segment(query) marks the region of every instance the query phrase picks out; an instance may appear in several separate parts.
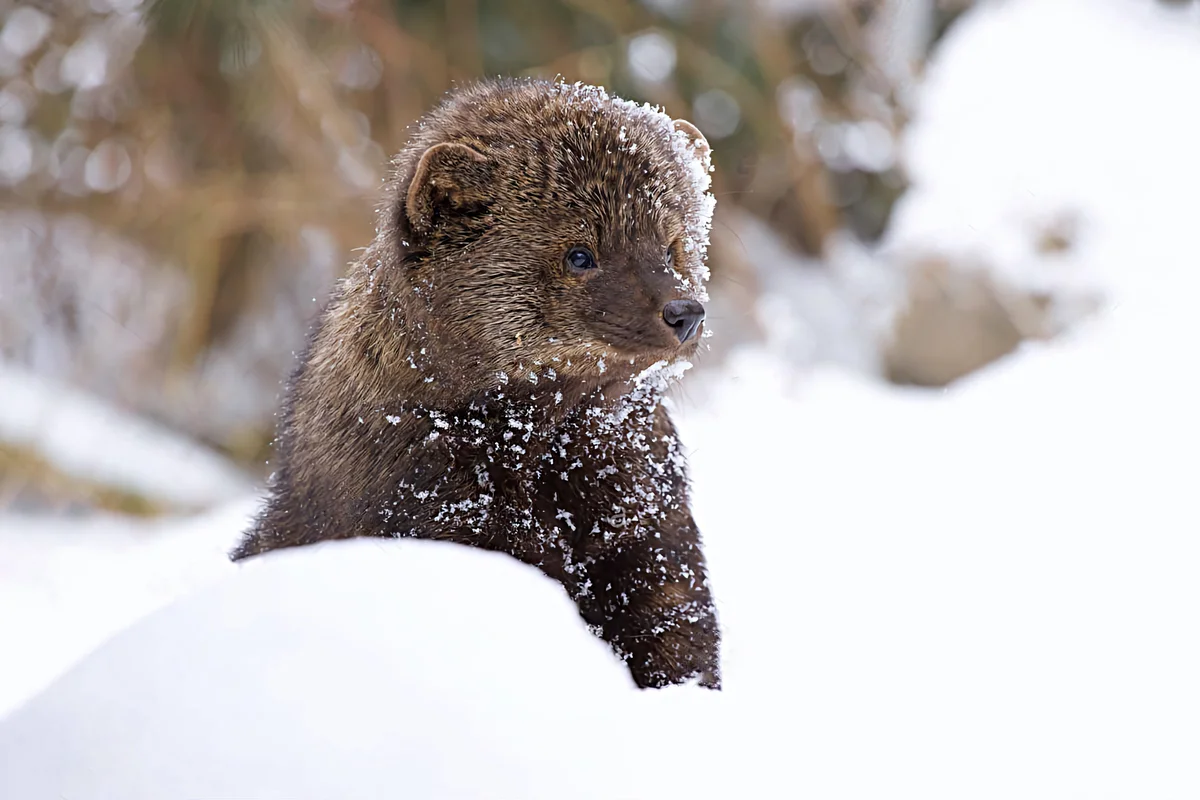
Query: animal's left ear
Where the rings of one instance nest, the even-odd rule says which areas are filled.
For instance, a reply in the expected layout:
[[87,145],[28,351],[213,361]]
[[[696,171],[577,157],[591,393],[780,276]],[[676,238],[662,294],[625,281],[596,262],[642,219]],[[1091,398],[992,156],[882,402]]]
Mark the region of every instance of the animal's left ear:
[[450,214],[487,203],[490,172],[488,159],[473,147],[459,143],[441,143],[432,146],[422,154],[407,188],[403,213],[410,231],[418,240],[432,232],[440,214]]
[[683,133],[689,137],[698,157],[702,160],[707,162],[711,155],[711,149],[706,139],[697,127],[688,121],[680,119],[674,121],[674,129]]

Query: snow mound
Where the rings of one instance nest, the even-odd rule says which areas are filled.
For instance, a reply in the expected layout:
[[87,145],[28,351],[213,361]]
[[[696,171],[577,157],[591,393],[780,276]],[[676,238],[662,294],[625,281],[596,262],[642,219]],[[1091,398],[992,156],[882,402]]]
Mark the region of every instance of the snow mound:
[[[662,791],[677,782],[651,766],[661,758],[682,757],[677,738],[699,730],[700,718],[672,717],[666,730],[648,712],[630,718],[628,698],[642,695],[606,645],[588,632],[561,587],[507,556],[432,542],[359,540],[275,553],[117,636],[44,694],[0,724],[0,797],[105,796],[154,799],[171,796],[216,797],[622,797]],[[684,695],[715,694],[686,686],[640,704],[647,712]],[[698,777],[703,765],[680,767]],[[686,707],[706,708],[703,699]]]

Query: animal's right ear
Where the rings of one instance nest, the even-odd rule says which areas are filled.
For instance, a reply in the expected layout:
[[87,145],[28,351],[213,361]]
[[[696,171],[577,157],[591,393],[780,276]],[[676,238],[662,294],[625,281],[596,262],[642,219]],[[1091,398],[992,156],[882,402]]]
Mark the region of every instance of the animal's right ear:
[[689,139],[698,156],[702,159],[708,159],[711,154],[711,149],[709,143],[702,133],[695,125],[688,121],[683,119],[678,119],[673,122],[674,130],[684,133]]
[[419,239],[430,233],[440,215],[459,212],[486,204],[488,197],[487,189],[491,172],[488,158],[470,146],[457,143],[441,143],[432,146],[424,152],[418,162],[407,190],[403,215],[410,234]]

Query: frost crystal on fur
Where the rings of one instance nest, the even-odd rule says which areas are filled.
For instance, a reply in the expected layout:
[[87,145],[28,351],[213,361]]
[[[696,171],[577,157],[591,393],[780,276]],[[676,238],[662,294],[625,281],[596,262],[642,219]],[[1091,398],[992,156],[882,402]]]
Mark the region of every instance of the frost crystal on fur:
[[[705,262],[710,241],[710,233],[716,201],[710,190],[712,166],[711,155],[706,143],[694,140],[685,132],[675,127],[675,121],[660,107],[648,103],[638,104],[611,94],[603,87],[576,83],[570,84],[561,82],[553,85],[558,94],[569,102],[582,105],[593,113],[602,114],[618,108],[623,114],[668,139],[678,164],[690,177],[694,203],[686,221],[687,235],[683,243],[685,251],[689,256],[684,282],[702,303],[708,299],[705,285],[711,274]],[[624,143],[629,139],[626,126],[619,131],[619,139]],[[635,153],[638,144],[631,140],[623,146]]]

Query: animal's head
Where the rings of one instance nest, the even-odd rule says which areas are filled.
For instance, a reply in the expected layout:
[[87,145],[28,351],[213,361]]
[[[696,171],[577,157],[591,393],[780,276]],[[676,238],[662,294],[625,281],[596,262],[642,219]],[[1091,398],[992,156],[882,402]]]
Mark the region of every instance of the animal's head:
[[504,81],[460,89],[421,122],[409,146],[399,155],[382,231],[401,252],[402,289],[420,300],[435,336],[497,370],[550,369],[564,375],[630,374],[658,361],[675,361],[695,350],[703,330],[708,233],[715,201],[709,192],[710,148],[700,132],[688,122],[673,120],[659,110],[621,100],[596,87],[536,81]]

